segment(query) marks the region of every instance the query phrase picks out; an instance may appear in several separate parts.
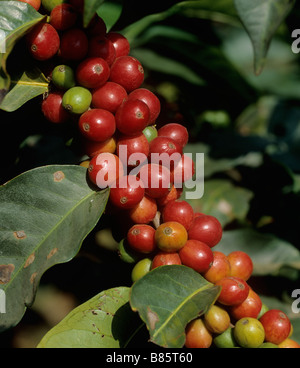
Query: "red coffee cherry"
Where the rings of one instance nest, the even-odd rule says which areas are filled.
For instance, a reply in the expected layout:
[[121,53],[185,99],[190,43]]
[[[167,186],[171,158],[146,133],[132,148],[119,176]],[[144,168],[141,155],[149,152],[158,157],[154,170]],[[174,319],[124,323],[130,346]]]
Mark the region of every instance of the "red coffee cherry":
[[155,234],[155,230],[152,226],[145,224],[134,224],[129,230],[127,234],[127,241],[129,246],[135,251],[147,254],[152,252],[156,249]]
[[167,252],[159,251],[154,257],[152,261],[151,269],[158,268],[156,267],[167,265],[181,265],[182,263],[180,258],[178,252]]
[[146,103],[149,108],[150,112],[149,125],[151,125],[155,123],[160,113],[161,107],[160,101],[156,95],[152,92],[149,90],[145,88],[140,88],[136,89],[131,92],[130,93],[128,97],[130,99],[139,99]]
[[69,113],[63,108],[62,104],[62,100],[64,92],[60,91],[56,91],[58,92],[53,92],[49,93],[47,97],[43,100],[41,108],[44,115],[47,120],[53,123],[63,123],[67,121],[70,117]]
[[262,302],[259,296],[250,288],[249,293],[246,299],[241,303],[230,307],[229,312],[231,317],[237,321],[238,320],[246,317],[257,318],[261,310],[262,306]]
[[95,89],[92,93],[92,103],[93,107],[105,109],[115,114],[117,110],[122,103],[127,97],[127,93],[123,86],[113,82],[107,81],[105,84]]
[[60,31],[64,31],[74,26],[76,22],[77,18],[77,13],[75,9],[71,4],[63,3],[54,7],[51,12],[50,17],[50,23],[55,29]]
[[126,135],[134,135],[142,132],[143,130],[148,124],[150,114],[148,106],[142,101],[137,99],[135,100],[125,100],[120,106],[116,112],[115,116],[116,120],[117,129],[122,133]]
[[111,203],[117,207],[123,209],[129,209],[134,207],[143,199],[145,191],[143,184],[140,179],[133,175],[129,175],[127,176],[123,176],[117,179],[116,182],[111,185],[110,194],[109,198]]
[[262,316],[259,320],[262,324],[264,328],[265,332],[265,341],[270,342],[277,345],[284,341],[289,336],[291,329],[291,323],[287,315],[283,311],[276,309],[270,309],[262,315]]
[[183,154],[181,158],[172,171],[172,177],[174,185],[178,188],[182,188],[184,183],[192,178],[195,173],[195,164],[192,158],[185,154]]
[[62,58],[67,60],[78,61],[83,59],[86,57],[88,49],[88,39],[85,33],[82,29],[78,28],[71,28],[63,33],[61,37],[60,54]]
[[138,175],[144,183],[145,189],[146,194],[152,198],[159,198],[164,196],[169,193],[171,185],[170,180],[170,171],[165,167],[161,165],[151,163],[142,166],[138,174]]
[[182,155],[182,147],[175,141],[170,138],[166,137],[155,137],[150,143],[150,149],[149,156],[150,154],[150,159],[152,163],[161,164],[171,169],[171,170],[175,168],[181,159]]
[[166,204],[162,211],[162,218],[164,222],[172,221],[176,221],[180,223],[188,230],[194,218],[194,212],[192,207],[187,201],[183,200],[174,200]]
[[180,249],[179,254],[182,264],[187,266],[191,268],[200,273],[204,273],[209,270],[213,262],[213,253],[210,247],[209,247],[204,243],[197,240],[188,240],[182,249]]
[[112,137],[116,129],[116,125],[114,115],[108,111],[103,109],[90,109],[85,112],[81,115],[78,123],[79,129],[82,135],[88,139],[99,142],[103,142],[107,140]]
[[117,58],[111,66],[110,80],[117,83],[121,85],[125,88],[127,92],[131,92],[135,89],[140,87],[144,80],[144,70],[140,62],[136,58],[126,55],[128,56],[122,56]]
[[91,57],[93,58],[88,58],[82,61],[78,66],[76,72],[76,77],[77,81],[80,85],[90,89],[100,87],[109,79],[110,69],[107,63],[104,59],[96,57]]
[[171,138],[177,142],[183,147],[187,144],[189,136],[187,129],[183,125],[176,123],[170,123],[163,126],[159,129],[158,130],[158,136],[163,136]]
[[111,32],[107,33],[106,37],[112,42],[115,49],[115,54],[116,58],[122,56],[126,56],[129,54],[130,50],[130,44],[126,37],[125,38],[122,34],[115,32]]
[[221,291],[217,300],[220,303],[228,306],[235,305],[239,304],[245,301],[249,293],[249,286],[244,280],[234,277],[229,276],[217,281],[215,285],[221,286]]
[[147,159],[149,152],[149,144],[146,138],[143,133],[132,136],[126,136],[124,135],[119,137],[117,143],[117,154],[123,163],[123,164],[127,166],[134,167],[143,163]]
[[155,199],[151,198],[146,195],[143,198],[134,208],[130,209],[128,214],[131,221],[132,221],[137,224],[147,224],[151,222],[154,218],[156,216],[157,210],[157,205]]
[[40,23],[33,28],[29,33],[26,38],[30,54],[35,59],[41,61],[47,60],[51,58],[58,52],[60,45],[60,39],[58,33],[52,25],[48,23]]
[[252,260],[248,254],[242,251],[234,251],[229,254],[228,254],[227,258],[231,266],[231,276],[238,277],[243,279],[246,281],[249,279],[252,274],[253,270],[253,264]]
[[102,58],[106,61],[109,66],[111,66],[114,61],[116,57],[116,53],[113,44],[108,38],[100,36],[95,36],[90,39],[88,49],[88,56],[91,57],[98,57]]
[[[104,37],[106,36],[107,28],[105,23],[103,19],[96,14],[95,15],[90,22],[87,28],[87,34],[91,37],[93,36]],[[82,15],[83,11],[83,8],[80,12],[80,9],[79,11]],[[71,0],[71,3],[75,1],[79,1],[77,0]],[[81,1],[83,0],[78,0]]]
[[111,185],[120,177],[124,176],[124,169],[122,164],[118,157],[114,154],[108,153],[100,153],[92,158],[89,165],[88,170],[88,176],[92,183],[93,183],[101,189],[107,188]]
[[189,229],[189,239],[194,239],[199,240],[205,243],[210,247],[213,247],[218,244],[222,237],[222,226],[216,217],[208,215],[203,215],[195,218]]

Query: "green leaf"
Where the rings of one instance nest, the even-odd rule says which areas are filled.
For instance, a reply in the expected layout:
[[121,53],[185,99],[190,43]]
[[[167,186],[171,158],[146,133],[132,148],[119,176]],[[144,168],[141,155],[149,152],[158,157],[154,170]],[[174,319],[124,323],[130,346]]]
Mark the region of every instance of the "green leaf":
[[204,189],[204,196],[199,200],[190,200],[189,202],[193,207],[196,212],[202,212],[217,217],[223,227],[229,223],[235,220],[243,221],[248,213],[250,206],[250,201],[253,197],[253,193],[247,189],[233,185],[229,180],[221,179],[216,179],[205,182]]
[[109,1],[111,2],[106,2],[102,4],[100,8],[98,8],[97,13],[104,21],[106,25],[107,31],[109,32],[114,25],[115,25],[119,18],[121,14],[123,9],[123,5],[119,2]]
[[282,22],[295,4],[295,0],[255,0],[251,1],[247,0],[234,0],[235,6],[243,24],[250,37],[253,46],[254,56],[254,69],[257,76],[261,73],[264,66],[268,50],[273,36]]
[[26,3],[18,1],[6,1],[0,0],[0,42],[4,40],[4,44],[2,46],[5,48],[4,53],[0,53],[0,105],[10,86],[10,77],[7,72],[6,63],[8,57],[17,41],[24,36],[29,29],[45,17],[39,13],[30,5]]
[[28,101],[48,91],[49,82],[39,69],[35,67],[31,66],[31,68],[24,71],[20,77],[17,75],[11,75],[11,84],[9,92],[6,95],[0,106],[4,111],[10,112],[15,111]]
[[163,347],[174,348],[178,348],[183,347],[185,340],[185,328],[189,321],[206,312],[210,306],[214,303],[220,292],[220,288],[208,282],[198,273],[192,269],[185,266],[173,265],[159,267],[149,272],[143,277],[133,284],[130,297],[130,303],[133,310],[138,312],[141,318],[146,324],[150,334],[150,341]]
[[130,288],[124,287],[119,287],[104,291],[100,293],[76,308],[71,312],[57,325],[46,334],[37,346],[39,348],[120,348],[125,347],[127,342],[136,329],[137,323],[141,324],[141,320],[137,321],[136,315],[132,311],[128,302]]
[[99,7],[103,4],[105,0],[84,0],[84,7],[83,22],[83,26],[86,27],[88,26],[93,17],[96,13]]
[[213,250],[219,250],[228,255],[230,252],[238,250],[246,252],[252,259],[254,266],[253,275],[286,275],[285,270],[286,268],[293,269],[300,270],[300,251],[291,244],[271,234],[266,234],[260,233],[252,229],[238,229],[240,230],[225,231],[220,242]]
[[84,239],[97,223],[105,208],[109,194],[109,190],[95,191],[86,180],[86,169],[80,166],[66,165],[51,165],[34,169],[24,173],[0,187],[0,216],[1,220],[0,229],[0,288],[6,293],[6,314],[0,314],[0,331],[15,325],[19,322],[28,306],[32,304],[39,281],[43,273],[53,265],[68,261],[76,255]]

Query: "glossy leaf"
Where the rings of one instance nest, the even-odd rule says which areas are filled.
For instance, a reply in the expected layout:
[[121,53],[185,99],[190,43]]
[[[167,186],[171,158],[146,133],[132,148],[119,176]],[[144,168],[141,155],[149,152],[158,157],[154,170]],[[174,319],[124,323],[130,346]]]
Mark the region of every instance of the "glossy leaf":
[[185,340],[185,328],[188,322],[207,311],[210,306],[214,303],[221,289],[208,282],[198,273],[192,269],[185,266],[177,265],[160,266],[149,272],[143,277],[133,284],[130,297],[130,303],[133,310],[138,312],[141,318],[146,324],[150,334],[150,341],[163,347],[174,348],[178,348],[183,347]]
[[130,289],[126,287],[119,287],[103,291],[86,302],[76,308],[71,312],[57,325],[48,332],[37,346],[39,348],[119,348],[125,347],[127,342],[135,331],[136,327],[136,322],[141,325],[141,321],[136,320],[136,315],[131,310],[128,302]]
[[1,105],[1,109],[10,112],[15,111],[28,101],[48,91],[49,82],[41,72],[38,68],[32,67],[29,69],[24,71],[20,77],[11,75],[11,84],[9,92],[6,95]]
[[24,36],[29,29],[44,18],[44,16],[37,12],[32,6],[20,1],[6,1],[0,0],[0,42],[4,41],[4,44],[1,43],[1,51],[6,51],[1,53],[0,54],[0,105],[10,86],[10,77],[7,71],[6,61],[17,41]]
[[68,261],[74,257],[79,250],[83,240],[94,227],[104,211],[110,191],[95,191],[86,180],[86,169],[80,166],[66,165],[51,165],[33,169],[22,174],[0,187],[0,287],[6,294],[6,314],[0,314],[0,331],[16,325],[22,317],[27,307],[32,304],[40,278],[47,269],[56,264]]
[[103,4],[105,0],[84,0],[84,6],[83,23],[84,27],[87,27],[92,19],[96,13],[99,7]]
[[235,0],[234,3],[241,20],[247,31],[252,42],[254,53],[254,67],[256,75],[260,74],[264,66],[267,53],[273,36],[282,22],[295,4],[295,0],[255,0],[251,1],[245,0]]

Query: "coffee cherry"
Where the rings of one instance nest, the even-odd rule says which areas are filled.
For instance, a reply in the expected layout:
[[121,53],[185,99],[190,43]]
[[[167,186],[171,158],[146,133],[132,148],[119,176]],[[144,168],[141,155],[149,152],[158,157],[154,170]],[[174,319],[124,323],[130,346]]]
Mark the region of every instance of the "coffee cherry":
[[192,207],[187,201],[181,200],[174,200],[166,204],[162,211],[162,218],[164,222],[172,221],[176,221],[180,223],[188,230],[193,220],[194,216],[194,212]]
[[154,93],[149,90],[145,88],[138,88],[129,93],[128,99],[137,99],[141,100],[145,103],[146,103],[150,111],[149,125],[155,123],[157,118],[158,118],[161,108],[160,100],[158,98]]
[[156,199],[164,196],[169,193],[171,185],[170,182],[171,178],[170,177],[170,171],[165,167],[161,165],[150,163],[151,164],[146,164],[142,166],[138,174],[138,175],[144,183],[145,189],[146,194],[151,197]]
[[161,127],[158,131],[158,136],[162,136],[171,138],[183,147],[187,144],[189,136],[187,129],[183,125],[176,123],[170,123]]
[[100,153],[99,155],[95,156],[91,159],[90,164],[88,170],[88,175],[92,183],[93,183],[101,189],[107,188],[111,185],[120,177],[124,175],[124,171],[122,163],[116,155],[109,153]]
[[85,33],[82,29],[78,28],[71,28],[63,33],[61,37],[60,50],[60,55],[63,59],[68,60],[75,61],[79,61],[85,58],[87,54],[88,50],[88,39]]
[[[278,345],[274,345],[279,348],[300,348],[300,344],[294,340],[293,340],[289,338],[287,338]],[[268,344],[270,344],[269,342]]]
[[35,59],[40,61],[44,61],[49,59],[53,57],[58,51],[60,46],[60,38],[56,30],[51,24],[47,23],[40,23],[34,27],[29,33],[26,38],[30,54]]
[[127,93],[125,89],[120,85],[116,83],[108,81],[103,85],[95,89],[92,93],[92,103],[93,107],[98,108],[102,108],[107,110],[115,114],[118,108],[127,97]]
[[125,88],[127,92],[131,92],[135,89],[140,87],[144,80],[144,72],[143,68],[141,64],[138,60],[131,56],[122,56],[117,58],[111,66],[110,80],[117,83],[121,85]]
[[115,137],[112,137],[107,140],[103,142],[99,142],[93,141],[86,139],[82,136],[81,143],[83,154],[85,154],[91,158],[98,154],[107,152],[108,153],[115,153],[116,149],[116,141]]
[[119,107],[116,112],[115,116],[116,120],[117,128],[120,132],[126,135],[134,135],[142,132],[143,130],[148,124],[150,114],[148,106],[144,102],[140,100],[136,99],[137,100],[125,100]]
[[75,76],[73,69],[70,66],[66,65],[58,65],[53,69],[52,76],[52,83],[58,88],[64,90],[70,89],[76,85]]
[[203,274],[204,278],[208,281],[212,283],[216,283],[217,281],[222,279],[222,278],[230,276],[230,264],[225,254],[219,251],[213,251],[213,262],[211,266],[208,271]]
[[182,147],[170,138],[166,137],[157,137],[151,141],[150,146],[150,152],[149,152],[151,163],[161,164],[169,168],[172,170],[178,164],[181,159],[182,153]]
[[172,178],[174,185],[178,188],[182,188],[184,183],[192,178],[195,173],[195,164],[192,158],[185,154],[183,154],[181,158],[172,171]]
[[[97,14],[96,13],[90,22],[86,30],[88,35],[91,37],[96,36],[101,37],[105,37],[107,33],[107,28],[105,23],[103,19]],[[83,5],[84,5],[82,0],[70,0],[73,6],[75,6],[73,2],[82,2],[82,4],[81,5],[77,4],[76,7],[77,7],[79,12],[83,14]]]
[[102,36],[94,36],[89,40],[88,51],[88,56],[91,57],[96,57],[101,58],[105,60],[110,67],[114,61],[116,57],[116,54],[115,49],[112,42],[107,38]]
[[221,286],[221,291],[218,298],[218,302],[224,305],[230,306],[239,304],[243,302],[247,297],[249,293],[249,287],[247,283],[243,280],[235,277],[226,277],[217,281],[215,285]]
[[142,133],[131,136],[120,136],[117,142],[117,154],[120,158],[124,165],[132,167],[136,167],[136,166],[141,164],[147,159],[149,152],[149,144],[146,138],[143,133]]
[[265,341],[273,343],[278,345],[283,342],[289,336],[291,328],[291,323],[288,317],[285,313],[280,310],[276,309],[271,309],[266,312],[263,315],[259,320],[263,327],[265,331]]
[[213,247],[218,244],[222,237],[222,227],[220,223],[216,217],[209,215],[203,215],[195,218],[189,229],[189,239],[195,239],[203,242],[207,244],[208,246]]
[[111,203],[115,206],[122,209],[129,209],[134,207],[143,199],[145,191],[142,183],[140,179],[133,175],[129,175],[127,176],[123,176],[117,179],[116,182],[111,185],[110,194],[109,198]]
[[146,195],[145,195],[141,201],[134,207],[130,210],[128,214],[131,221],[138,224],[147,224],[151,222],[154,218],[157,212],[157,205],[155,199],[151,198]]
[[200,273],[206,272],[211,266],[213,262],[213,253],[210,247],[208,247],[205,243],[195,240],[188,240],[183,247],[179,250],[179,254],[182,264],[187,266],[191,268]]
[[179,199],[180,195],[181,195],[181,191],[176,188],[175,187],[173,184],[170,190],[167,194],[162,197],[156,199],[157,203],[158,206],[163,209],[163,207],[167,205],[168,203],[177,199]]
[[264,342],[265,336],[264,328],[260,321],[254,318],[246,317],[241,319],[235,324],[234,331],[234,335],[235,339],[240,346],[244,348],[257,348]]
[[67,111],[63,108],[62,104],[63,96],[63,92],[59,91],[55,92],[53,92],[49,93],[47,97],[43,100],[41,108],[44,115],[46,119],[53,123],[63,123],[67,121],[70,117],[70,116]]
[[183,248],[187,241],[187,232],[183,225],[177,222],[166,222],[158,226],[155,233],[155,237],[156,243],[159,249],[166,252],[173,252],[178,251]]
[[238,347],[238,345],[234,337],[234,328],[233,326],[229,326],[224,332],[215,336],[213,340],[214,345],[218,348],[234,348]]
[[169,265],[181,265],[182,263],[180,258],[178,252],[167,252],[159,251],[154,257],[152,261],[152,269],[156,268],[160,266]]
[[135,251],[147,254],[152,252],[156,249],[155,236],[155,230],[152,226],[145,224],[134,224],[129,230],[127,234],[127,241],[129,246]]
[[109,66],[105,60],[101,58],[96,57],[92,57],[84,60],[78,65],[76,72],[76,78],[79,84],[84,87],[91,89],[93,88],[97,88],[103,85],[108,79],[110,72]]
[[243,279],[246,281],[249,279],[253,271],[253,263],[249,255],[246,253],[242,251],[232,251],[227,257],[231,267],[231,276],[238,277]]
[[212,305],[209,309],[204,315],[204,322],[209,331],[215,334],[220,334],[227,330],[229,328],[230,324],[230,317],[228,313],[225,309],[221,307],[216,305]]
[[136,264],[132,270],[131,277],[133,283],[137,281],[148,273],[151,269],[152,260],[149,258],[144,258],[136,263]]
[[149,143],[155,138],[157,137],[157,130],[155,126],[154,125],[150,125],[146,127],[143,131],[143,133],[147,139]]
[[250,288],[247,298],[240,304],[232,306],[229,309],[231,317],[236,320],[246,317],[258,318],[262,305],[262,302],[259,296]]
[[51,12],[50,17],[50,23],[55,29],[60,31],[64,31],[74,26],[76,22],[77,18],[77,13],[75,9],[71,4],[70,4],[65,3],[55,6]]
[[130,46],[129,42],[126,37],[125,37],[121,34],[117,32],[110,32],[108,33],[107,33],[106,37],[112,42],[115,49],[115,57],[117,58],[121,56],[126,56],[129,54],[130,50]]
[[189,323],[186,328],[186,336],[185,347],[188,348],[208,348],[211,346],[213,339],[211,332],[209,331],[204,322],[202,318],[197,318]]
[[90,109],[81,115],[78,123],[79,129],[82,135],[88,139],[95,141],[103,142],[107,140],[112,137],[116,129],[116,125],[114,115],[108,111],[103,109]]
[[76,86],[69,89],[65,92],[63,98],[62,103],[64,108],[68,111],[74,114],[83,114],[90,107],[91,99],[92,101],[92,96],[89,90],[83,87]]

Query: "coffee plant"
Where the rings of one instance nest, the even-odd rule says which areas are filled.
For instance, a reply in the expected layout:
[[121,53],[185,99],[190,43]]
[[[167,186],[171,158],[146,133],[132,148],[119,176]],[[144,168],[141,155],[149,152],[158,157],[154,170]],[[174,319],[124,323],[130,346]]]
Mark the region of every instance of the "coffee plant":
[[[0,114],[2,129],[3,166],[0,191],[0,338],[3,345],[18,347],[24,335],[32,348],[73,347],[124,348],[128,347],[195,348],[300,348],[299,306],[299,273],[300,267],[299,218],[299,69],[297,49],[291,35],[299,20],[299,5],[290,0],[223,0],[165,1],[160,4],[146,4],[132,0],[0,0]],[[31,329],[34,319],[39,319],[38,328]]]

